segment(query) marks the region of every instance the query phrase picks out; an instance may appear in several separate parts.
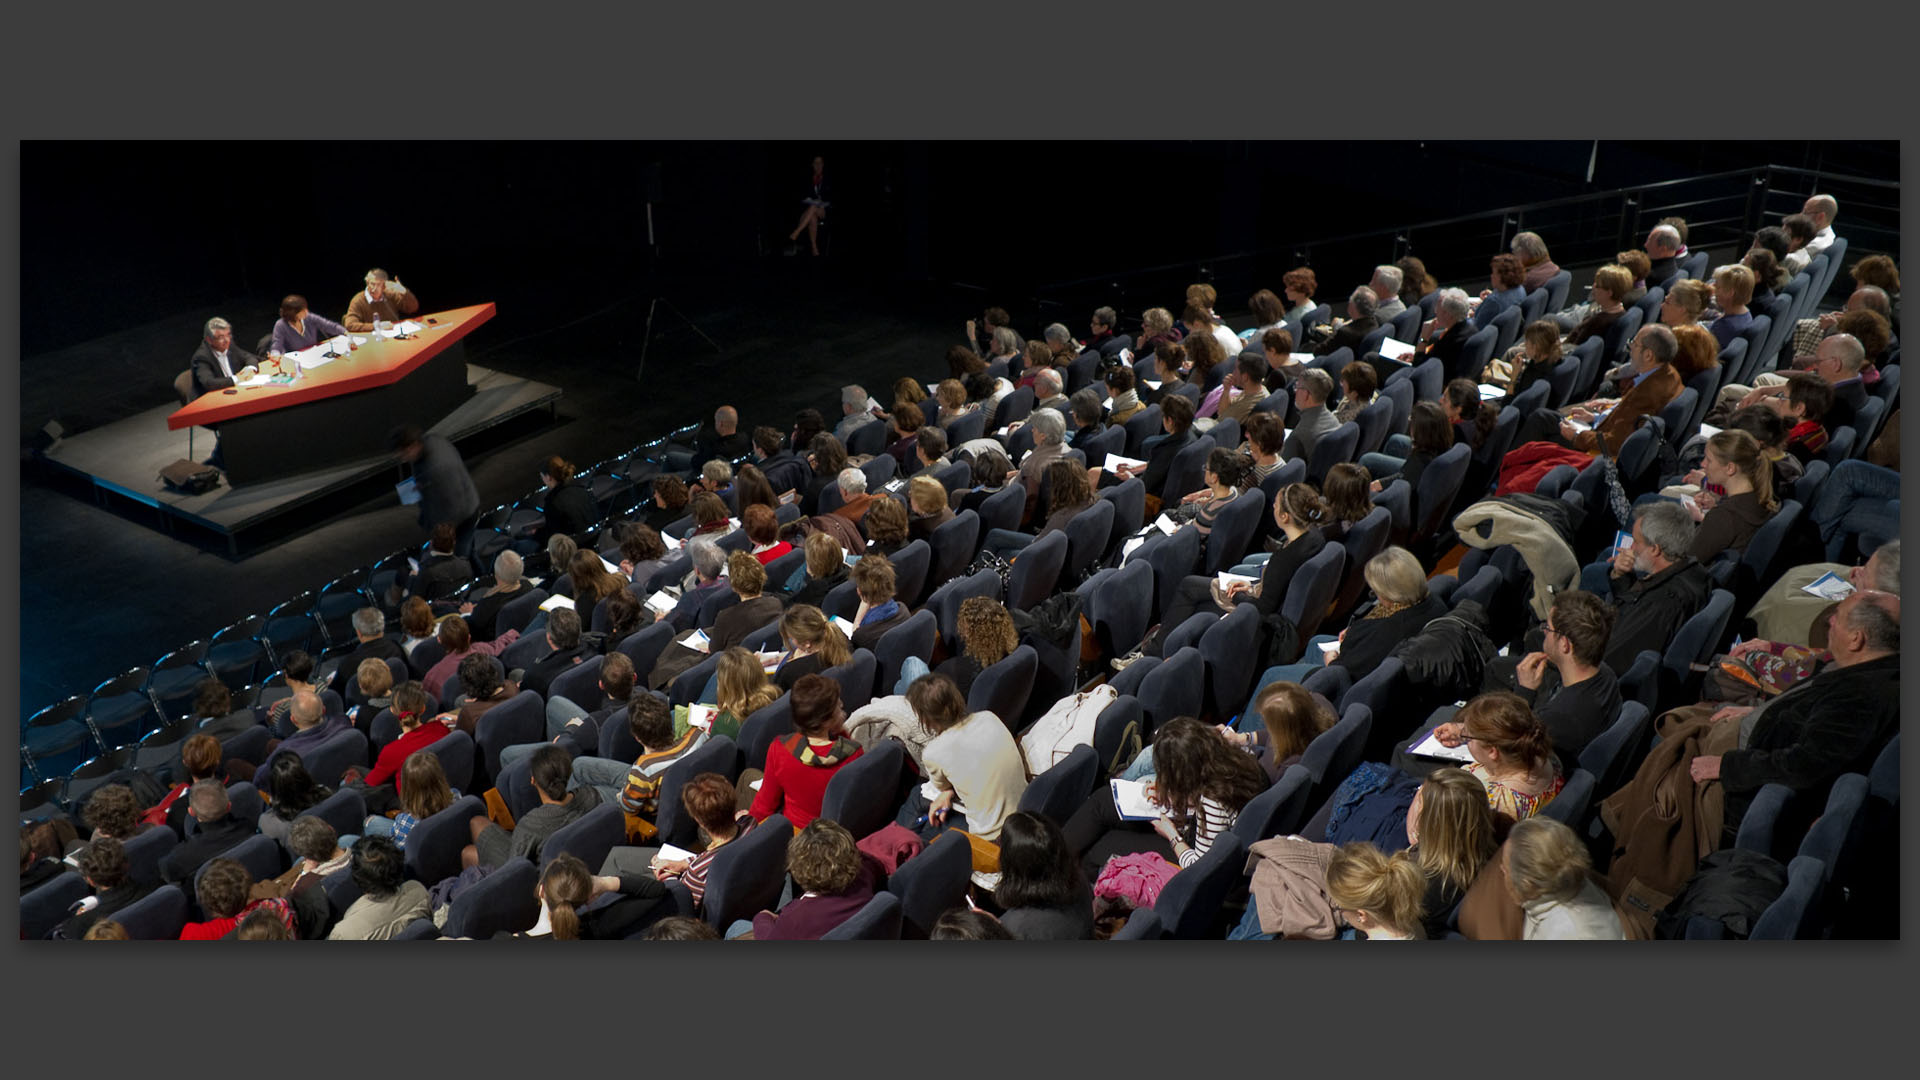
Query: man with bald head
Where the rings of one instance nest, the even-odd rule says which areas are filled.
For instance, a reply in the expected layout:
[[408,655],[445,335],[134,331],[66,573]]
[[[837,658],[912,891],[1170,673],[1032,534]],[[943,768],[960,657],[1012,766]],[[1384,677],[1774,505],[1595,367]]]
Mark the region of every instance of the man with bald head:
[[[1820,342],[1807,369],[1820,376],[1833,390],[1833,401],[1822,420],[1829,432],[1852,425],[1868,399],[1863,373],[1867,358],[1861,342],[1851,334],[1835,333]],[[1786,377],[1771,373],[1764,373],[1755,379],[1755,388],[1732,383],[1720,391],[1714,408],[1706,418],[1706,423],[1723,426],[1717,422],[1742,407],[1760,403],[1767,397],[1787,395],[1789,391]]]
[[1659,224],[1651,230],[1643,247],[1652,262],[1645,280],[1649,287],[1663,284],[1678,272],[1677,260],[1684,247],[1684,243],[1677,229],[1673,225]]
[[1829,649],[1834,659],[1820,673],[1758,707],[1728,706],[1712,714],[1714,723],[1739,723],[1738,747],[1720,756],[1697,756],[1689,768],[1695,783],[1718,781],[1725,787],[1724,827],[1729,845],[1754,795],[1767,783],[1781,783],[1798,793],[1775,830],[1782,835],[1798,835],[1826,802],[1832,783],[1847,772],[1869,773],[1878,755],[1898,729],[1900,597],[1865,589],[1848,596],[1829,617]]
[[1850,294],[1841,311],[1822,314],[1812,318],[1799,320],[1795,325],[1792,340],[1792,353],[1797,364],[1800,358],[1813,356],[1820,340],[1837,332],[1842,315],[1862,310],[1875,312],[1892,324],[1892,306],[1890,298],[1883,288],[1872,285],[1861,285]]
[[[266,760],[257,770],[253,780],[254,786],[264,794],[271,794],[271,769],[273,758],[287,752],[299,754],[304,762],[308,755],[333,736],[350,729],[350,724],[344,716],[328,716],[322,699],[312,690],[297,690],[292,697],[289,714],[295,733],[273,747]],[[317,776],[313,778],[321,784],[331,786],[338,782],[339,776]]]
[[715,411],[710,426],[703,426],[690,449],[670,445],[665,454],[664,463],[666,471],[684,474],[686,480],[694,479],[702,465],[711,460],[719,459],[732,462],[751,453],[753,446],[749,433],[740,430],[737,409],[724,404]]
[[1814,236],[1802,246],[1787,255],[1783,263],[1790,273],[1797,274],[1809,264],[1813,257],[1826,251],[1836,239],[1832,226],[1838,211],[1837,201],[1830,196],[1816,193],[1807,199],[1800,214],[1808,219],[1814,230]]

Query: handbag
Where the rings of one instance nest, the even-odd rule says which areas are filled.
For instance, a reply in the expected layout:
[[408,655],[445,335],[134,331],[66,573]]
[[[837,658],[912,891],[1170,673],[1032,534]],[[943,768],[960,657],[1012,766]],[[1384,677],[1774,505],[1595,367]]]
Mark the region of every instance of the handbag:
[[221,482],[220,470],[182,457],[161,469],[159,478],[169,490],[188,495],[203,494],[219,486]]
[[992,551],[982,550],[968,567],[963,576],[970,576],[983,570],[990,570],[996,573],[1001,580],[1003,594],[1010,579],[1012,566],[1010,562]]

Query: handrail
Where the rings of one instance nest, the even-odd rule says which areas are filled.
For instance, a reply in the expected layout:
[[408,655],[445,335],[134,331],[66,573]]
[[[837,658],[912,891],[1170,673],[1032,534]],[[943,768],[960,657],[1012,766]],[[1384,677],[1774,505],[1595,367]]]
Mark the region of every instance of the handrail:
[[1808,176],[1827,181],[1899,190],[1899,182],[1790,166],[1764,165],[1618,187],[1449,217],[1381,227],[1345,234],[1172,262],[1039,285],[1034,291],[1041,293],[1065,290],[1097,282],[1160,273],[1188,266],[1242,260],[1294,249],[1332,246],[1391,233],[1404,243],[1406,233],[1463,224],[1485,218],[1512,216],[1601,201],[1631,194],[1644,194],[1683,185],[1725,180],[1743,176],[1757,179],[1777,174]]

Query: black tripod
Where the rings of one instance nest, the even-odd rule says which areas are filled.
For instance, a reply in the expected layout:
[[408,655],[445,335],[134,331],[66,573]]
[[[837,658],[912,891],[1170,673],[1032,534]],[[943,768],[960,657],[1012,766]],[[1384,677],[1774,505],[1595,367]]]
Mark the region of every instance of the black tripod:
[[645,360],[650,346],[655,318],[657,310],[663,306],[710,345],[716,353],[724,353],[723,349],[696,324],[671,302],[664,297],[656,296],[651,300],[647,317],[640,359],[635,379],[643,378]]

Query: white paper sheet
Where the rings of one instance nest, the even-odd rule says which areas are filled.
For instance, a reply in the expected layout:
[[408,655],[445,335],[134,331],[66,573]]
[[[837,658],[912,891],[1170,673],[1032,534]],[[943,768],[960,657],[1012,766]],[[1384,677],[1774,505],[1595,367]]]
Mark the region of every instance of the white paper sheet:
[[646,602],[646,607],[662,615],[669,613],[677,606],[678,598],[667,590],[663,589],[650,596]]
[[539,606],[541,611],[550,611],[560,608],[571,608],[575,606],[573,600],[565,595],[552,595]]
[[1381,341],[1378,351],[1383,358],[1397,360],[1413,354],[1417,349],[1414,345],[1401,342],[1396,339],[1389,337]]
[[1834,602],[1844,600],[1855,591],[1850,582],[1834,573],[1828,572],[1809,584],[1802,587],[1802,591],[1814,596]]
[[1146,782],[1115,779],[1109,782],[1116,809],[1123,820],[1138,821],[1153,820],[1160,816],[1161,811],[1146,795]]
[[1473,759],[1465,742],[1456,747],[1447,747],[1441,744],[1435,735],[1430,733],[1424,740],[1409,750],[1412,755],[1467,763],[1471,763]]
[[1117,454],[1109,453],[1103,463],[1103,469],[1110,472],[1114,470],[1120,465],[1126,465],[1135,469],[1144,469],[1148,463],[1144,460],[1132,458]]

